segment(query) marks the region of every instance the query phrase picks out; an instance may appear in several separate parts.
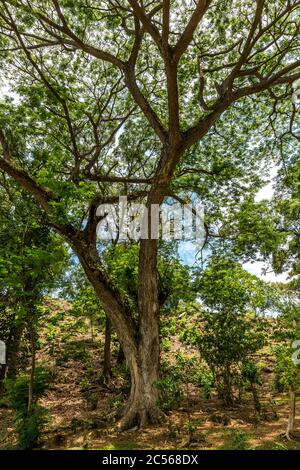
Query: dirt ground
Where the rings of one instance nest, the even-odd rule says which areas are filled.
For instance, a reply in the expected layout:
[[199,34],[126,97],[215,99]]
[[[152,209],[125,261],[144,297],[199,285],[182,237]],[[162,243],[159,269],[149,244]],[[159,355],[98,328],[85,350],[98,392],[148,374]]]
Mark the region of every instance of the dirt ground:
[[[74,351],[66,357],[63,345],[55,345],[56,355],[42,348],[39,354],[39,360],[51,367],[55,367],[55,375],[46,395],[38,402],[49,411],[51,418],[42,434],[39,448],[44,449],[186,449],[294,449],[300,449],[300,438],[288,442],[284,436],[288,414],[288,403],[286,394],[273,394],[272,389],[273,376],[271,358],[266,356],[259,359],[264,361],[263,384],[260,390],[260,396],[265,398],[262,401],[262,412],[259,417],[254,409],[250,396],[245,398],[243,403],[226,410],[223,404],[215,395],[209,400],[203,398],[200,389],[192,385],[188,386],[188,396],[180,402],[177,408],[168,413],[162,425],[139,430],[135,429],[121,433],[117,430],[123,386],[119,377],[112,380],[109,388],[99,383],[95,374],[89,394],[96,398],[92,404],[84,392],[87,366],[80,354],[87,349],[92,362],[88,365],[95,371],[101,370],[101,338],[91,339],[89,332],[77,336]],[[16,448],[16,439],[13,429],[13,412],[3,406],[0,410],[0,449]],[[182,347],[175,338],[171,338],[172,348],[166,355],[172,356],[177,348]],[[298,402],[296,429],[300,429],[300,403]]]
[[[68,383],[64,381],[61,385],[57,384],[41,402],[51,412],[51,421],[42,434],[40,448],[45,449],[182,449],[191,448],[207,450],[212,449],[300,449],[300,440],[288,441],[283,437],[287,423],[288,403],[279,396],[272,404],[272,408],[266,403],[268,411],[264,417],[259,419],[255,414],[251,405],[241,405],[225,410],[222,403],[216,399],[209,400],[193,397],[185,408],[184,403],[179,409],[167,414],[165,423],[158,427],[151,427],[141,430],[134,429],[123,433],[118,433],[116,425],[110,426],[106,420],[111,419],[105,410],[110,393],[105,392],[95,411],[88,411],[73,381]],[[15,448],[16,442],[12,425],[12,411],[5,409],[0,409],[0,449]],[[67,393],[63,393],[66,385],[71,386]],[[298,415],[296,426],[300,429],[300,420]]]

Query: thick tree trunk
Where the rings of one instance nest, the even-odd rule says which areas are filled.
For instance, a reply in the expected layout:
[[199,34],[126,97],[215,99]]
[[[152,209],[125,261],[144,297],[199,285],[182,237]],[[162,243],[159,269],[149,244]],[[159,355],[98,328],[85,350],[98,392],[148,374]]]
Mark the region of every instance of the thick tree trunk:
[[[150,289],[147,289],[149,296],[145,293],[140,303],[139,322],[139,330],[136,326],[119,296],[118,292],[112,292],[106,278],[98,267],[98,257],[95,252],[91,253],[87,246],[83,247],[80,243],[76,245],[76,251],[87,276],[102,304],[104,309],[112,324],[118,336],[131,376],[131,390],[124,416],[119,425],[121,431],[135,426],[145,426],[146,424],[159,422],[163,416],[157,405],[158,395],[156,383],[159,378],[159,329],[158,302],[153,300]],[[157,299],[157,290],[155,286],[154,295]],[[145,284],[149,285],[149,278]]]
[[120,425],[121,428],[127,428],[137,424],[144,426],[148,424],[156,424],[160,422],[164,416],[157,404],[159,396],[156,384],[160,376],[160,350],[159,327],[159,310],[156,261],[157,257],[157,244],[156,240],[146,239],[141,242],[139,262],[139,290],[138,294],[139,302],[139,333],[138,356],[138,369],[133,371],[132,380],[132,387],[127,412]]
[[156,373],[155,367],[147,368],[147,366],[142,364],[136,369],[131,372],[131,391],[124,415],[119,424],[119,429],[122,430],[129,429],[135,426],[142,427],[151,424],[157,424],[161,422],[164,416],[157,404],[158,398],[158,391],[155,386],[155,383],[159,377]]
[[290,409],[288,422],[286,434],[287,439],[290,440],[293,438],[295,416],[296,408],[296,397],[295,390],[291,387],[289,392],[290,400]]
[[138,367],[131,370],[131,391],[124,418],[121,421],[119,426],[121,430],[130,428],[136,425],[143,427],[149,424],[157,424],[163,420],[164,416],[158,406],[159,393],[156,384],[160,377],[160,351],[159,328],[159,319],[158,315],[157,304],[151,302],[149,294],[149,302],[143,311],[140,310],[140,318],[139,333],[140,339],[138,349]]

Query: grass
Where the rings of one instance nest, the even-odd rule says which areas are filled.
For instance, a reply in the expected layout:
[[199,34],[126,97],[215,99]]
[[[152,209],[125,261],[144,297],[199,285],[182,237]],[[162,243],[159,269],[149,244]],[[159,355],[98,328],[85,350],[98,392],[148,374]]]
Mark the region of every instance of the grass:
[[104,449],[101,450],[137,450],[140,448],[138,444],[134,442],[121,442],[119,443],[112,443],[108,444]]
[[241,430],[237,429],[229,429],[224,432],[223,437],[224,435],[224,443],[217,449],[224,450],[246,450],[250,449],[249,439],[251,436],[247,433]]
[[300,450],[300,442],[296,441],[288,441],[278,440],[276,441],[271,441],[267,443],[262,444],[261,446],[255,447],[255,450]]

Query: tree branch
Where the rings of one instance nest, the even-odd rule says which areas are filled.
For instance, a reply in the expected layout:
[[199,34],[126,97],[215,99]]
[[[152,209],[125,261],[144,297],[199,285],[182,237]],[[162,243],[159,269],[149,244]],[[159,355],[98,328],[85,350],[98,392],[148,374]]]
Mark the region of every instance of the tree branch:
[[197,6],[192,15],[185,29],[173,50],[173,61],[178,62],[182,55],[186,50],[193,38],[194,33],[201,20],[206,12],[212,0],[198,0]]
[[86,173],[85,175],[87,179],[91,181],[104,182],[118,183],[139,184],[151,184],[152,180],[151,178],[138,178],[111,176],[107,175],[107,176],[94,173]]
[[54,195],[50,192],[46,190],[36,183],[24,170],[18,169],[12,164],[12,156],[10,151],[9,146],[4,133],[2,129],[0,129],[0,141],[2,148],[4,158],[0,157],[0,169],[6,173],[10,176],[16,181],[26,190],[31,194],[32,194],[37,201],[43,208],[47,214],[50,214],[52,209],[51,210],[50,202],[56,199]]
[[155,112],[139,88],[137,84],[135,75],[134,70],[130,63],[124,68],[125,82],[135,101],[143,112],[145,116],[148,120],[154,130],[162,142],[165,142],[167,138],[167,133],[160,120]]
[[143,7],[142,8],[136,0],[128,0],[129,3],[133,9],[134,13],[139,20],[140,20],[144,27],[145,31],[149,33],[157,45],[160,51],[162,48],[162,44],[161,37],[159,31],[155,25],[151,22],[151,20],[146,13]]
[[163,0],[163,17],[162,38],[162,47],[164,55],[168,55],[169,51],[169,43],[170,23],[170,0]]

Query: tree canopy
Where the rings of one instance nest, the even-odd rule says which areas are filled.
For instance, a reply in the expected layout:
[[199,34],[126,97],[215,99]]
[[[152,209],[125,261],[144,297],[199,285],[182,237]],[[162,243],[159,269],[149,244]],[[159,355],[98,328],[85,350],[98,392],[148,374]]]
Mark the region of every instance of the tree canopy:
[[[43,213],[43,224],[63,237],[75,252],[86,275],[118,335],[131,373],[132,385],[127,412],[121,423],[122,428],[159,421],[161,417],[155,384],[159,376],[159,319],[160,309],[158,240],[148,237],[140,240],[132,284],[136,283],[137,313],[124,293],[124,279],[114,282],[115,267],[103,255],[107,245],[97,240],[96,229],[101,217],[97,212],[98,205],[118,202],[119,195],[126,195],[129,201],[146,201],[150,236],[151,208],[169,198],[183,202],[192,198],[191,193],[201,198],[206,210],[204,226],[206,245],[220,239],[237,256],[246,251],[249,257],[273,253],[279,267],[279,259],[287,240],[284,230],[278,230],[280,213],[289,227],[287,234],[298,232],[294,225],[295,206],[270,208],[264,203],[256,204],[255,194],[263,185],[268,165],[282,162],[283,151],[298,141],[296,98],[300,76],[299,43],[299,0],[269,0],[220,2],[211,0],[150,2],[146,4],[137,0],[70,1],[66,0],[0,0],[0,56],[4,94],[0,107],[0,170],[23,189]],[[295,168],[290,190],[291,198],[297,193],[297,170]]]

